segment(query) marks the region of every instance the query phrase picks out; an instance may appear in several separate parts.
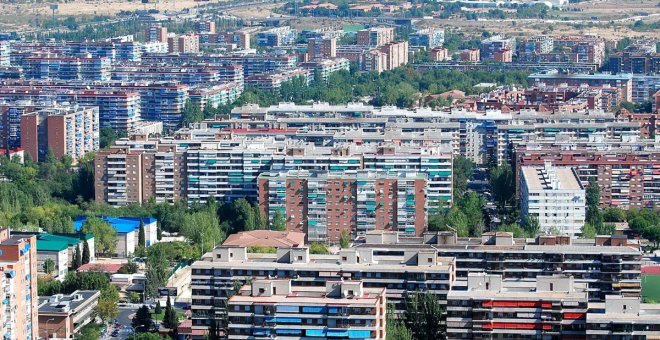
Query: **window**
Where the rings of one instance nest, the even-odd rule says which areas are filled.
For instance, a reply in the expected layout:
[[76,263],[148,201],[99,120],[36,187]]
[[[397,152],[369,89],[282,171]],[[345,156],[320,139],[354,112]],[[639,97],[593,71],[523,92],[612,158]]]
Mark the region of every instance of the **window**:
[[259,294],[264,294],[265,293],[265,289],[263,288],[259,288]]
[[302,261],[303,257],[302,256],[298,256],[297,260],[298,259],[300,261]]

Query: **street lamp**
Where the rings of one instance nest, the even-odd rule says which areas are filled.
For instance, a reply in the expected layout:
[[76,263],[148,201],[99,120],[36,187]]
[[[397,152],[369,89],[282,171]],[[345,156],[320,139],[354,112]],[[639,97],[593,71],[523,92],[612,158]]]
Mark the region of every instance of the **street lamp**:
[[49,318],[51,319],[46,320],[46,332],[47,336],[46,339],[49,339],[49,335],[48,324],[50,321],[54,321],[55,319],[53,318]]

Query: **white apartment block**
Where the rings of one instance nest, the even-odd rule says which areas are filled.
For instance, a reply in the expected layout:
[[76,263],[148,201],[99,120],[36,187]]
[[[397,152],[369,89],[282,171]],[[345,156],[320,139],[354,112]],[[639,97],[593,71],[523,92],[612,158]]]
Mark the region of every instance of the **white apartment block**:
[[571,168],[565,168],[553,167],[551,163],[546,162],[543,167],[521,167],[520,194],[522,216],[532,216],[537,218],[542,232],[548,232],[556,228],[563,234],[573,235],[580,234],[585,222],[585,191],[575,171]]

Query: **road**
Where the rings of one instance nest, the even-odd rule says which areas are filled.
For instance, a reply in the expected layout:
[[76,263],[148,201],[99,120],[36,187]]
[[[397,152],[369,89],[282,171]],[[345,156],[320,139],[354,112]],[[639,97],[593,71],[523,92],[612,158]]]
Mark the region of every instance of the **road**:
[[[119,306],[119,314],[117,320],[117,322],[123,326],[131,326],[133,316],[136,312],[140,305],[132,305],[128,306]],[[108,329],[107,334],[101,338],[104,340],[125,340],[130,339],[130,335],[123,332],[116,337],[110,337],[111,332],[116,329],[112,324]]]

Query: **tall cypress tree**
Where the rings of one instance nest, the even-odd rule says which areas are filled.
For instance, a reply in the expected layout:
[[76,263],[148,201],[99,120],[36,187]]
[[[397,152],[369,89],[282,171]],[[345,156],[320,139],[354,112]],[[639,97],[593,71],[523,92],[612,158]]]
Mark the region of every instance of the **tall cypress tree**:
[[74,253],[74,254],[71,267],[75,270],[79,268],[81,266],[82,262],[82,258],[79,246],[76,246]]
[[86,264],[90,262],[90,251],[89,246],[87,240],[84,240],[82,256],[82,264]]
[[140,220],[139,230],[138,239],[138,248],[142,248],[145,247],[146,241],[144,226],[143,220],[141,218]]
[[163,322],[163,327],[170,329],[176,329],[177,325],[177,320],[176,313],[172,307],[169,295],[168,294]]

